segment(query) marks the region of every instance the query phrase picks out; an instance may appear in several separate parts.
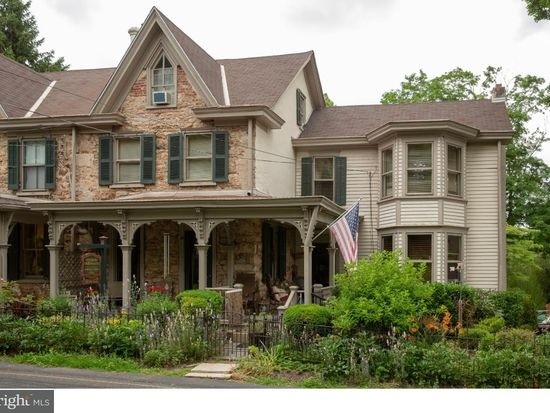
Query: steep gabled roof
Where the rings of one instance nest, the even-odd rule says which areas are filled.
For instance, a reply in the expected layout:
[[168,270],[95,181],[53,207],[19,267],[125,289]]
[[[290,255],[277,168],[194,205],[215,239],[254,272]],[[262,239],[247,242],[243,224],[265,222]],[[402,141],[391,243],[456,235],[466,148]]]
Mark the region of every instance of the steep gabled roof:
[[163,20],[184,52],[188,57],[192,64],[207,86],[212,94],[220,105],[224,104],[223,88],[222,81],[220,64],[214,59],[170,20],[161,12],[155,9]]
[[49,79],[57,81],[37,110],[37,116],[45,115],[49,116],[89,114],[92,107],[101,93],[115,69],[113,68],[106,68],[102,69],[74,70],[46,73]]
[[512,127],[506,111],[505,103],[494,103],[489,100],[472,100],[470,101],[436,102],[425,103],[351,106],[339,106],[319,109],[313,113],[299,138],[346,137],[355,137],[364,136],[368,133],[390,122],[411,121],[449,120],[475,128],[482,132],[512,131]]
[[0,54],[0,105],[4,110],[8,117],[23,117],[42,94],[52,81],[44,75],[36,72],[31,69]]
[[298,72],[314,53],[309,51],[303,53],[236,59],[223,59],[218,61],[225,69],[230,100],[232,105],[264,105],[272,108]]

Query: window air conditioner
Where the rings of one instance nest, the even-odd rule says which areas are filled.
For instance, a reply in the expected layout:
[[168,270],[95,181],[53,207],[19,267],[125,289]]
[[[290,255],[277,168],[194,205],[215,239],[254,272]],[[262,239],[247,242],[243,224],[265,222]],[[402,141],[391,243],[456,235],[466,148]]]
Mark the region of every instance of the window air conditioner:
[[171,94],[166,91],[154,91],[153,94],[153,104],[156,105],[162,105],[169,104],[170,102],[170,95]]

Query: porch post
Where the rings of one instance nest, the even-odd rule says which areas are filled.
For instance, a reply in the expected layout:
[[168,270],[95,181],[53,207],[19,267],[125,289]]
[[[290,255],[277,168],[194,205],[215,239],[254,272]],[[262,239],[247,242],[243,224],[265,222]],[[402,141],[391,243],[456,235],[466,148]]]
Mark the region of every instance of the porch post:
[[132,245],[119,245],[122,252],[122,311],[128,313],[130,309],[131,305],[130,298],[131,274],[131,252],[134,246]]
[[8,249],[10,245],[8,244],[0,244],[0,281],[2,280],[7,281],[8,277],[7,271],[8,265]]
[[334,286],[334,275],[336,272],[336,250],[337,252],[336,243],[334,237],[331,232],[330,239],[330,246],[327,250],[329,255],[329,286]]
[[229,286],[233,286],[234,280],[234,265],[235,249],[235,245],[231,245],[227,247],[227,285]]
[[49,252],[49,256],[50,260],[49,264],[50,268],[50,298],[56,297],[59,293],[59,273],[58,275],[59,268],[59,253],[61,249],[61,245],[47,245]]
[[207,289],[207,253],[210,245],[206,244],[195,244],[198,252],[199,280],[199,289]]
[[303,246],[304,252],[304,304],[311,304],[312,302],[313,285],[312,276],[312,257],[313,247],[310,242]]

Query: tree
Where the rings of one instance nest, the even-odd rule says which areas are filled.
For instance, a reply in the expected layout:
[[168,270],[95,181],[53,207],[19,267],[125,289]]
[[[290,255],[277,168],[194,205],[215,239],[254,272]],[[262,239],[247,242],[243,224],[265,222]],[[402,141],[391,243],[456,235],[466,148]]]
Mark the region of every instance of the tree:
[[331,100],[327,93],[325,93],[323,94],[324,102],[326,107],[331,107],[335,106],[334,102]]
[[528,14],[533,17],[536,22],[543,20],[550,20],[550,0],[524,0],[526,4],[527,8]]
[[[547,116],[550,112],[550,86],[543,78],[531,75],[516,75],[507,85],[506,104],[514,132],[512,143],[507,148],[507,220],[510,225],[528,225],[533,226],[540,221],[541,205],[548,205],[550,198],[550,167],[535,155],[542,145],[549,138],[544,130],[531,127],[529,123],[534,116]],[[489,66],[482,75],[477,75],[469,71],[458,68],[430,79],[422,70],[405,77],[400,89],[391,90],[383,94],[381,103],[404,103],[438,101],[450,101],[488,98],[502,68]]]
[[39,38],[39,34],[35,18],[30,12],[31,1],[17,0],[0,0],[0,53],[39,72],[56,71],[65,70],[69,67],[65,63],[63,57],[55,59],[53,50],[41,52],[37,49],[44,43],[44,38]]

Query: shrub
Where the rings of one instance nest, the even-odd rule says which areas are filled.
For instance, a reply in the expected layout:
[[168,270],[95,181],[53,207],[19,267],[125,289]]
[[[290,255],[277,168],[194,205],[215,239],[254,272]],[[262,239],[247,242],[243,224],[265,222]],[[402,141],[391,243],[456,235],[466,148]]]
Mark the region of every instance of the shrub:
[[468,349],[476,349],[480,347],[482,343],[489,343],[493,341],[495,337],[487,329],[483,328],[474,327],[466,329],[459,335],[458,340],[460,347]]
[[127,320],[123,318],[111,318],[97,325],[90,333],[90,348],[97,354],[104,355],[102,354],[114,355],[122,357],[138,357],[141,346],[146,337],[144,327],[142,322],[135,320]]
[[143,358],[143,362],[145,366],[159,368],[168,367],[172,366],[172,359],[170,354],[168,350],[164,349],[153,349],[146,351]]
[[518,329],[508,329],[496,333],[493,341],[482,347],[485,349],[493,348],[494,349],[502,350],[506,349],[516,351],[526,350],[531,351],[533,350],[535,343],[535,336],[532,330]]
[[285,311],[283,320],[287,331],[294,337],[297,338],[303,335],[310,337],[317,334],[322,335],[326,335],[331,329],[332,313],[327,307],[316,304],[302,304],[291,306]]
[[504,318],[507,327],[518,327],[525,324],[534,325],[536,321],[536,313],[529,295],[523,291],[518,289],[510,289],[510,290],[495,292],[490,296],[491,300],[494,304],[497,311]]
[[215,314],[219,314],[222,312],[223,304],[223,298],[217,292],[206,290],[188,290],[182,292],[176,296],[176,300],[179,304],[181,309],[186,313],[209,310],[214,312]]
[[486,318],[480,321],[476,326],[478,328],[487,330],[490,333],[494,334],[500,331],[504,328],[505,324],[505,322],[503,318],[499,316],[496,316],[492,317]]
[[407,331],[415,325],[414,319],[419,319],[428,312],[428,304],[433,292],[433,284],[423,282],[423,268],[415,267],[411,262],[402,260],[398,253],[378,252],[370,255],[368,259],[359,261],[355,267],[349,267],[347,273],[336,275],[336,284],[339,288],[339,295],[329,302],[334,314],[334,325],[346,333],[352,333],[362,330],[386,332],[393,326],[400,331]]
[[72,299],[69,297],[64,295],[60,295],[52,298],[43,298],[38,301],[37,306],[37,310],[38,314],[42,316],[65,315],[70,315],[72,311],[73,303]]
[[329,379],[340,379],[352,376],[359,376],[366,372],[366,365],[364,364],[370,349],[374,346],[373,340],[364,335],[359,335],[355,337],[344,337],[333,335],[321,338],[317,344],[317,350],[321,361],[320,370],[323,377]]
[[469,387],[490,388],[528,388],[534,386],[534,378],[538,375],[537,371],[539,367],[532,352],[522,351],[515,351],[508,349],[496,351],[492,350],[488,351],[479,351],[475,354],[474,359],[475,370]]
[[144,300],[137,304],[136,309],[136,316],[142,318],[146,316],[151,316],[156,317],[171,314],[177,311],[178,307],[177,303],[173,301],[161,293],[154,293],[147,296]]

